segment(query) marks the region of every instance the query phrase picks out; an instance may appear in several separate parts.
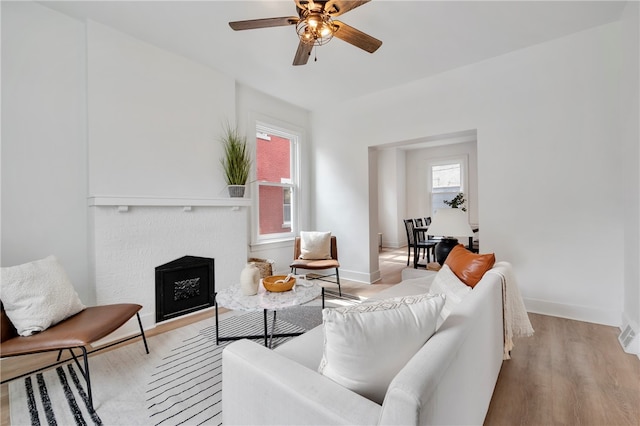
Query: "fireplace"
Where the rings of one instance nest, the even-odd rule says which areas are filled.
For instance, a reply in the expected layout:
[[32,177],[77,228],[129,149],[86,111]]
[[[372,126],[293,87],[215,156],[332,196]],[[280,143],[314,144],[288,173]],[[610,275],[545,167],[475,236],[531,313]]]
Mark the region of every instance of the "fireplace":
[[185,256],[155,268],[156,284],[156,323],[203,309],[214,306],[215,296],[214,259],[210,258],[191,256]]

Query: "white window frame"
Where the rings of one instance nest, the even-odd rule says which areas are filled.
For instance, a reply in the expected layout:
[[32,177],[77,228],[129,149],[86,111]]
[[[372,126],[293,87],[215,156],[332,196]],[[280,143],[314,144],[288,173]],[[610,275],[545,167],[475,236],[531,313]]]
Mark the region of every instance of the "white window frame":
[[[291,175],[290,182],[282,182],[278,183],[270,182],[257,182],[257,146],[254,146],[253,154],[256,161],[256,166],[254,170],[254,178],[252,184],[252,230],[252,244],[261,244],[292,239],[298,234],[298,221],[300,206],[299,200],[300,174],[300,147],[301,133],[291,128],[286,128],[263,121],[255,120],[254,136],[260,133],[265,133],[285,138],[291,141],[290,167]],[[286,188],[291,188],[291,232],[274,233],[266,235],[260,235],[260,229],[259,192],[260,186],[266,186]]]
[[[465,194],[467,213],[469,212],[468,175],[468,155],[458,155],[456,156],[442,157],[431,159],[427,162],[426,172],[427,174],[427,202],[428,206],[427,211],[430,212],[429,216],[434,216],[433,196],[432,167],[437,166],[458,163],[460,164],[461,174],[461,186],[459,192],[463,192]],[[454,197],[457,193],[453,195]]]

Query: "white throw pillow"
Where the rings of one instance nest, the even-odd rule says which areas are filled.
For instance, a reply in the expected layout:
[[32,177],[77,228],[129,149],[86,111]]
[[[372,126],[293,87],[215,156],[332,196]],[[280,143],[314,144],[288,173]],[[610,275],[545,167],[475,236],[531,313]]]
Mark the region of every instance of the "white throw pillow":
[[383,402],[388,386],[397,374],[435,332],[437,320],[445,301],[443,295],[422,294],[395,298],[341,308],[323,310],[324,347],[323,356],[318,371],[343,386],[379,404]]
[[305,259],[309,260],[312,259],[316,260],[321,259],[331,259],[331,232],[302,231],[300,234],[300,238],[301,250],[300,259]]
[[472,288],[463,283],[445,263],[435,276],[428,293],[435,295],[436,294],[444,294],[446,297],[446,302],[440,314],[440,318],[437,327],[438,329],[450,314],[457,304],[461,302],[463,298],[471,292]]
[[0,297],[7,315],[21,336],[28,336],[41,331],[85,309],[70,281],[64,269],[53,255],[46,258],[17,266],[1,268],[1,290]]

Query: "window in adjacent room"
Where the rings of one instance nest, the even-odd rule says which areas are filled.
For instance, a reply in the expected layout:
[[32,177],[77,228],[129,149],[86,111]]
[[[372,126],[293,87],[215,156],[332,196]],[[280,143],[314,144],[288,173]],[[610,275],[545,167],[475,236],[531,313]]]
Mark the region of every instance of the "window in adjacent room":
[[450,208],[443,202],[453,199],[459,192],[465,192],[465,186],[467,162],[465,158],[452,158],[450,159],[436,160],[430,163],[429,172],[430,204],[430,210],[432,217],[436,210],[443,208]]
[[261,242],[292,237],[295,233],[295,223],[297,216],[297,207],[296,203],[298,184],[297,172],[298,168],[297,158],[299,136],[294,132],[283,129],[278,129],[259,123],[256,127],[256,195],[254,227],[255,241]]

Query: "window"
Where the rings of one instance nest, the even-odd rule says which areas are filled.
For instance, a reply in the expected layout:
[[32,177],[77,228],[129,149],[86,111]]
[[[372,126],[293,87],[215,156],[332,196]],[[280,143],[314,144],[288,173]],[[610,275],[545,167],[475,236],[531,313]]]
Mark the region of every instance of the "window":
[[257,191],[255,229],[256,242],[261,242],[290,237],[295,234],[296,207],[297,173],[297,163],[298,137],[295,133],[281,129],[276,129],[260,123],[256,127],[256,179]]
[[466,159],[462,158],[456,158],[454,159],[438,160],[431,163],[429,169],[430,207],[431,215],[435,214],[436,210],[444,208],[450,208],[443,202],[453,199],[459,192],[465,192],[466,166]]

